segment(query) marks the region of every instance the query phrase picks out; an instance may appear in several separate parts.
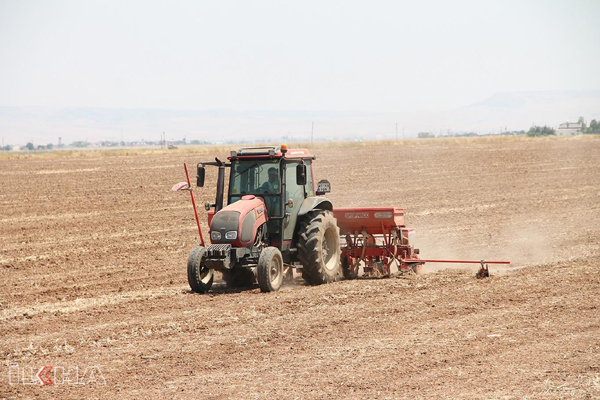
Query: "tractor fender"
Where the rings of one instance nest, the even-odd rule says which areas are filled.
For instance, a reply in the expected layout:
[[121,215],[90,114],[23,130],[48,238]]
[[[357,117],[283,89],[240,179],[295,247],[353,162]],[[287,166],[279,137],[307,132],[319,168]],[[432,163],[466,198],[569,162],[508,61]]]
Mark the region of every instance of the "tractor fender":
[[317,197],[308,197],[305,199],[303,201],[298,212],[298,216],[302,216],[313,210],[318,209],[331,211],[333,210],[333,206],[331,201],[324,197],[321,196]]

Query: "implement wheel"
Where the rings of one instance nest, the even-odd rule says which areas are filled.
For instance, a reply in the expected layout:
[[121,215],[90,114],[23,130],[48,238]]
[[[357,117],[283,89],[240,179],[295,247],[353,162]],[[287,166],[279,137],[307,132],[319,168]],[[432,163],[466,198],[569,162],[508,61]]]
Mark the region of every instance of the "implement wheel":
[[345,279],[356,279],[358,276],[358,266],[357,268],[357,272],[353,273],[347,259],[346,258],[342,258],[341,263],[341,268]]
[[206,293],[212,286],[214,275],[213,270],[206,267],[203,259],[206,248],[201,246],[196,246],[191,252],[188,258],[187,268],[188,280],[191,290],[197,293]]
[[261,253],[257,266],[258,283],[261,291],[266,292],[277,291],[281,287],[283,280],[283,260],[282,255],[279,249],[275,247],[266,247]]
[[412,270],[415,275],[422,275],[423,273],[423,264],[419,263],[411,263],[413,264],[409,264]]
[[336,220],[332,212],[324,210],[316,210],[309,213],[301,220],[298,239],[298,257],[303,266],[302,275],[306,282],[314,285],[332,282],[340,275],[340,245],[339,228]]

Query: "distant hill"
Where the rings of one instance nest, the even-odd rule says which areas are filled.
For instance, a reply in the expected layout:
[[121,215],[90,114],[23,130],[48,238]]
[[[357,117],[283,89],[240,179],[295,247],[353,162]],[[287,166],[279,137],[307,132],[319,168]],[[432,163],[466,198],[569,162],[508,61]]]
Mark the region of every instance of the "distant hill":
[[588,121],[594,118],[600,118],[600,91],[547,91],[545,92],[512,92],[498,93],[480,102],[462,108],[447,115],[447,120],[455,124],[467,127],[483,126],[493,130],[502,127],[506,127],[510,130],[517,129],[528,129],[533,124],[555,126],[568,120],[576,121],[581,115]]
[[189,140],[223,141],[228,140],[269,140],[286,136],[299,140],[310,140],[312,123],[314,122],[318,138],[337,139],[355,134],[367,135],[372,124],[377,124],[386,113],[307,111],[298,110],[286,111],[258,110],[245,111],[225,110],[189,110],[133,109],[71,108],[56,109],[41,107],[0,107],[0,135],[4,137],[6,143],[24,143],[31,141],[37,144],[56,143],[58,137],[62,137],[62,142],[67,144],[77,140],[84,140],[94,142],[103,140],[124,141],[158,140],[164,131],[168,140],[179,140],[185,137]]
[[352,112],[251,110],[247,111],[223,110],[112,109],[96,108],[0,107],[0,133],[6,144],[24,144],[29,141],[39,144],[57,143],[59,137],[67,144],[77,140],[95,142],[103,140],[122,141],[158,140],[164,131],[168,140],[177,140],[182,138],[215,141],[261,139],[268,141],[286,137],[298,140],[310,140],[312,121],[315,125],[315,139],[370,138],[395,138],[395,123],[406,132],[406,137],[416,137],[417,132],[423,131],[440,132],[498,132],[502,130],[527,130],[532,124],[556,126],[566,120],[575,121],[582,115],[588,121],[594,118],[600,119],[600,91],[552,91],[548,92],[515,92],[497,93],[482,101],[456,109],[442,112],[394,113]]

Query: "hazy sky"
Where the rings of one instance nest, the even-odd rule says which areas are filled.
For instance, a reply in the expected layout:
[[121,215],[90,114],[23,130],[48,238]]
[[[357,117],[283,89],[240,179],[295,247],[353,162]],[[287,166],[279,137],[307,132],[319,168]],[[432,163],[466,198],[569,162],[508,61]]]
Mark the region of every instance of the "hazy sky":
[[265,110],[350,110],[396,112],[435,111],[471,104],[502,91],[574,90],[600,90],[600,1],[311,1],[54,1],[0,0],[0,106],[80,106],[141,108]]

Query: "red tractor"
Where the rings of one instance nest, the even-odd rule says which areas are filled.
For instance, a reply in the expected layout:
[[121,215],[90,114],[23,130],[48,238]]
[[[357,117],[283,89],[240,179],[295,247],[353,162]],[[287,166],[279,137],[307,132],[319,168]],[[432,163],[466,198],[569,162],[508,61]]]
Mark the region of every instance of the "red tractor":
[[[211,245],[205,246],[188,171],[185,165],[187,180],[173,186],[173,191],[190,190],[201,243],[190,252],[187,265],[188,281],[193,292],[205,293],[212,287],[214,270],[221,271],[224,280],[230,286],[250,286],[257,280],[262,292],[278,291],[286,274],[293,276],[293,269],[300,269],[304,280],[311,285],[331,282],[341,275],[348,279],[357,278],[361,266],[366,276],[390,276],[393,262],[400,271],[418,271],[425,262],[466,263],[481,263],[480,276],[488,276],[489,272],[485,261],[469,260],[420,260],[418,250],[409,244],[409,237],[414,231],[404,225],[404,209],[395,207],[346,208],[334,209],[330,200],[322,196],[330,191],[329,181],[323,180],[315,185],[312,162],[316,158],[305,149],[288,150],[286,145],[266,147],[245,148],[231,152],[227,163],[216,158],[214,162],[205,162],[197,164],[197,187],[204,186],[206,166],[216,166],[218,170],[215,204],[206,203],[210,233]],[[226,168],[230,168],[226,207],[224,206]],[[487,261],[488,264],[509,264],[509,261]]]
[[[231,286],[245,286],[253,284],[257,277],[261,292],[278,291],[284,278],[284,268],[301,268],[303,278],[312,285],[334,281],[340,273],[340,236],[331,201],[322,196],[329,191],[329,183],[325,181],[319,182],[319,188],[315,185],[312,163],[315,158],[305,149],[287,150],[287,146],[276,147],[243,148],[237,151],[232,151],[227,163],[220,160],[199,163],[197,167],[197,187],[204,186],[205,166],[216,166],[218,170],[215,204],[206,203],[212,245],[204,247],[201,230],[201,245],[193,249],[188,259],[188,281],[193,292],[205,293],[212,287],[214,270],[221,271],[225,282]],[[230,169],[227,197],[227,206],[223,206],[225,194],[225,168]],[[177,189],[190,189],[189,184]]]

